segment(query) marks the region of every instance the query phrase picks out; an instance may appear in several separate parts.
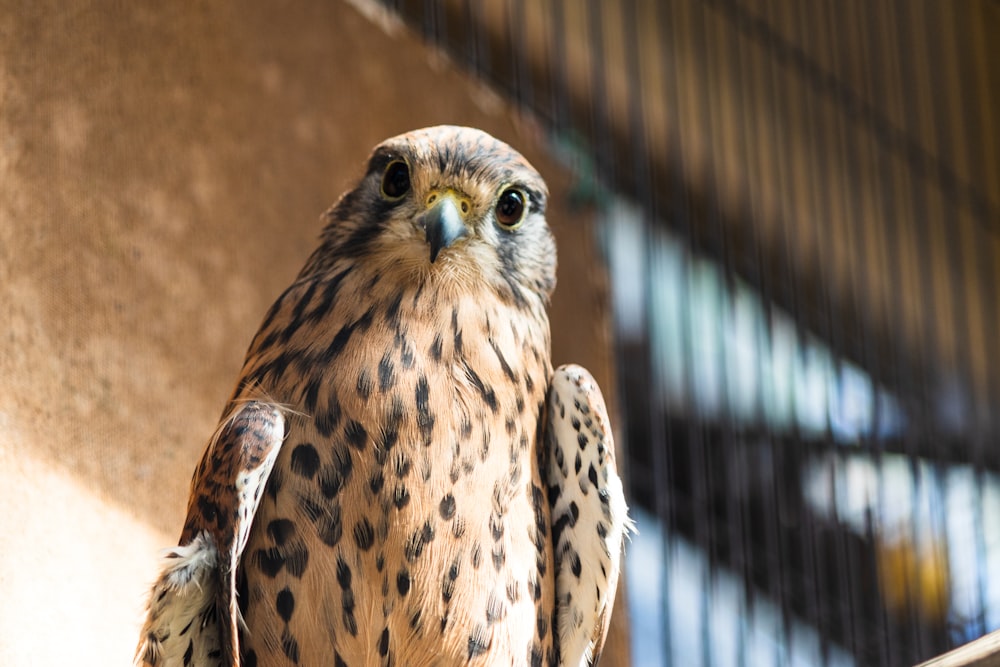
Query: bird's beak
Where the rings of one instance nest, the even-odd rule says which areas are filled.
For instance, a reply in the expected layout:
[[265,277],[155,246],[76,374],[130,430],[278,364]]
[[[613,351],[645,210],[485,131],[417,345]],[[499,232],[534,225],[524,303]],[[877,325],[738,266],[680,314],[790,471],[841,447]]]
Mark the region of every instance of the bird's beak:
[[450,246],[457,240],[468,234],[461,210],[461,202],[456,194],[449,191],[439,192],[431,193],[428,199],[430,205],[426,211],[420,215],[418,221],[425,231],[426,240],[430,247],[430,261],[434,263],[441,250]]

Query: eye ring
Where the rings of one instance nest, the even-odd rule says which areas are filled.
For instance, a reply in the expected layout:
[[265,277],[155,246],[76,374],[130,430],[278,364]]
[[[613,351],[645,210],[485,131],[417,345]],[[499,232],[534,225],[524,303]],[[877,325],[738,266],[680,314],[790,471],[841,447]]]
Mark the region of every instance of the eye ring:
[[383,174],[381,185],[381,193],[385,198],[393,201],[401,198],[409,192],[411,184],[409,168],[406,162],[397,159],[392,161],[387,165]]
[[495,215],[498,226],[507,231],[514,231],[523,224],[527,209],[527,195],[519,189],[514,187],[508,187],[502,191],[495,207]]

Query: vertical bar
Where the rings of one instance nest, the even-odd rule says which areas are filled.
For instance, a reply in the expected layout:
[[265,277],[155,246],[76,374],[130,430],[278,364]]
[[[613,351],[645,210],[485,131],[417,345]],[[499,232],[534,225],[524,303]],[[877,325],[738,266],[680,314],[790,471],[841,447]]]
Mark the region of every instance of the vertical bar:
[[[694,542],[709,556],[711,565],[702,570],[701,589],[697,612],[700,619],[701,637],[701,665],[712,665],[712,646],[714,639],[710,633],[710,598],[712,569],[710,524],[712,520],[706,457],[708,448],[715,446],[706,436],[706,416],[700,401],[707,387],[698,381],[705,371],[692,369],[692,364],[687,364],[685,382],[689,398],[686,423],[688,435],[686,449],[688,453]],[[692,164],[690,157],[696,157],[700,164],[705,164],[704,145],[708,130],[704,127],[705,111],[702,103],[703,91],[711,72],[704,68],[694,89],[680,91],[679,118],[687,127],[683,135],[685,144],[690,140],[695,140],[692,150],[702,149],[702,155],[685,156],[685,166]],[[684,206],[683,223],[687,231],[685,255],[688,281],[694,277],[695,261],[701,253],[703,230],[694,228],[701,225],[705,222],[690,206],[691,190],[699,191],[702,195],[710,185],[707,181],[708,171],[704,168],[694,174],[692,169],[686,169],[683,175]],[[678,22],[681,26],[681,33],[675,37],[677,43],[687,48],[690,56],[688,62],[697,63],[704,39],[702,22],[698,20],[703,7],[696,4],[681,4]],[[688,326],[685,339],[686,355],[693,363],[696,359],[694,321],[692,303],[693,295],[689,285],[682,293],[682,312],[687,313]]]
[[[995,118],[996,103],[1000,103],[995,97],[997,90],[989,86],[988,76],[999,52],[994,36],[992,43],[987,41],[988,26],[983,19],[984,7],[966,7],[968,29],[959,32],[970,37],[973,52],[972,62],[977,71],[973,82],[965,82],[959,87],[966,92],[964,108],[978,111],[976,121],[965,124],[965,128],[974,127],[979,128],[983,136],[966,134],[964,140],[970,148],[979,146],[982,151],[979,163],[985,176],[984,182],[1000,183],[1000,154],[991,151],[998,145],[997,133],[1000,128]],[[989,556],[985,542],[983,502],[986,477],[984,467],[988,443],[997,440],[1000,410],[1000,348],[995,344],[987,346],[987,367],[989,371],[989,380],[981,406],[983,418],[977,436],[973,456],[975,471],[977,501],[974,505],[974,519],[976,527],[976,542],[980,633],[986,630],[985,618],[992,612],[986,590],[987,585],[985,567]],[[986,332],[1000,330],[1000,242],[996,221],[1000,216],[994,216],[992,225],[990,219],[979,219],[982,242],[976,244],[979,249],[980,281],[983,287],[981,302],[986,310],[983,320]]]
[[[861,198],[847,203],[851,210],[849,216],[857,225],[853,255],[862,259],[852,266],[852,272],[858,279],[855,286],[859,307],[869,313],[867,322],[859,322],[858,330],[862,338],[863,364],[871,376],[872,423],[870,432],[863,438],[879,476],[874,515],[880,519],[886,515],[887,506],[880,434],[883,420],[880,387],[885,378],[895,379],[895,387],[909,387],[907,368],[896,354],[885,359],[871,332],[879,332],[885,342],[889,322],[903,322],[902,298],[888,299],[886,294],[906,292],[903,260],[908,238],[900,222],[900,213],[894,208],[894,198],[885,196],[890,189],[875,138],[866,128],[857,128],[853,133],[857,140],[847,143],[845,127],[843,141],[844,165],[868,165],[861,168],[866,177],[855,180]],[[894,61],[892,27],[895,23],[879,13],[875,3],[865,3],[863,14],[857,12],[852,30],[857,34],[867,26],[882,27],[883,33],[874,38],[867,34],[862,42],[864,62],[873,64],[869,71],[871,92],[883,91],[885,101],[893,98],[895,77],[888,73]],[[878,603],[871,606],[877,630],[874,649],[881,665],[891,664],[890,640],[885,607]],[[872,526],[869,513],[869,545],[885,538],[884,525]],[[874,52],[868,45],[877,45]]]
[[[770,282],[763,265],[761,238],[766,221],[761,214],[763,210],[757,200],[759,188],[753,187],[749,177],[749,173],[758,173],[750,158],[758,152],[752,143],[759,134],[749,123],[744,123],[737,135],[741,148],[738,152],[741,165],[738,171],[741,177],[738,189],[747,205],[743,215],[749,222],[747,232],[743,240],[744,254],[742,265],[749,281],[756,286],[763,305],[761,312],[766,312],[770,299]],[[744,579],[744,590],[738,601],[739,633],[737,644],[737,664],[741,667],[747,666],[746,636],[747,630],[747,599],[750,594],[753,571],[753,559],[752,548],[748,548],[752,527],[746,506],[747,498],[730,493],[730,500],[732,560],[734,568]],[[741,12],[735,18],[736,24],[733,41],[726,50],[727,58],[724,66],[734,73],[739,85],[735,87],[738,102],[733,106],[733,113],[758,124],[762,121],[751,101],[759,88],[750,79],[757,73],[751,65],[753,58],[749,51],[745,33],[744,17]],[[741,425],[738,429],[739,445],[735,453],[736,463],[730,469],[743,476],[751,469],[749,456],[750,442],[755,438],[751,430],[759,432],[761,426],[760,421],[765,413],[763,405],[763,355],[760,349],[768,340],[757,337],[755,328],[754,342],[758,383],[748,418],[752,426]],[[734,304],[741,298],[740,292],[733,290]],[[735,483],[728,486],[735,489]]]
[[[958,369],[955,331],[956,313],[952,310],[950,332],[943,327],[949,311],[957,306],[953,301],[954,289],[951,271],[947,264],[941,262],[941,249],[945,246],[947,255],[953,255],[954,250],[950,233],[944,229],[943,209],[944,201],[939,183],[929,177],[924,162],[935,151],[921,142],[919,148],[908,160],[909,170],[900,173],[905,176],[903,184],[911,195],[914,228],[917,237],[920,272],[920,292],[925,295],[923,355],[927,376],[921,401],[915,403],[910,412],[928,415],[918,432],[909,429],[904,443],[915,461],[916,438],[933,444],[947,434],[942,430],[938,409],[942,398],[940,390],[950,380],[949,375]],[[912,82],[914,86],[908,111],[907,126],[913,129],[922,140],[933,139],[937,113],[932,99],[937,93],[929,89],[926,82],[933,79],[933,68],[926,52],[926,44],[937,42],[937,35],[927,42],[927,31],[937,29],[928,24],[924,3],[915,3],[902,13],[911,20],[901,22],[902,50],[899,61],[903,81]],[[920,657],[928,657],[935,647],[929,645],[915,620],[910,620],[918,634]],[[911,531],[918,526],[918,517],[914,513]],[[915,587],[918,597],[921,589],[918,582]]]
[[[669,64],[662,70],[665,77],[664,92],[666,97],[663,101],[671,126],[668,130],[668,146],[675,152],[666,159],[667,167],[665,171],[666,181],[660,185],[669,193],[664,200],[668,205],[669,224],[676,229],[688,225],[684,173],[685,155],[681,147],[681,129],[679,115],[680,86],[677,80],[678,75],[677,66],[679,61],[678,44],[681,31],[677,30],[677,3],[657,3],[657,20],[662,44],[667,45],[664,52],[669,54]],[[673,620],[671,614],[671,591],[668,587],[664,592],[664,649],[669,661],[674,658]],[[663,443],[672,455],[682,448],[690,449],[692,442],[679,442],[674,429],[667,429]],[[678,509],[668,506],[663,516],[664,534],[672,537],[674,523],[671,519]],[[673,559],[669,536],[665,545],[665,582],[669,582]],[[667,480],[672,494],[677,494],[678,484],[674,477],[675,470],[670,465]],[[682,380],[686,402],[690,407],[690,384]],[[662,423],[671,417],[668,410],[656,417]],[[687,251],[682,260],[687,267],[689,255]],[[687,335],[682,345],[689,351]],[[682,296],[686,291],[686,285],[680,285]],[[680,312],[687,312],[682,302]],[[689,662],[682,657],[680,665]],[[667,462],[673,457],[665,456]]]
[[473,0],[466,5],[467,25],[466,59],[470,64],[477,78],[489,80],[495,76],[489,61],[489,33],[483,17],[481,4],[480,0]]
[[[801,236],[802,228],[796,223],[802,219],[799,198],[801,193],[796,176],[800,167],[791,158],[793,151],[790,137],[798,136],[797,108],[791,107],[799,91],[789,85],[789,72],[784,60],[772,60],[769,78],[765,85],[771,99],[770,105],[782,122],[782,130],[775,134],[777,177],[774,183],[781,195],[777,212],[781,219],[776,231],[780,234],[780,275],[783,280],[784,301],[788,304],[795,327],[793,355],[797,363],[801,363],[804,335],[804,302],[798,286],[800,270],[794,259],[803,243]],[[780,527],[777,522],[778,480],[772,475],[766,498],[768,544],[775,550],[775,557],[769,560],[771,567],[770,581],[776,582],[778,599],[784,601],[787,595],[784,574],[788,566],[780,540]],[[799,408],[793,396],[790,441],[798,446],[802,443],[803,435],[799,418]],[[772,2],[762,20],[767,24],[773,24],[784,16],[785,5],[776,6]],[[783,643],[788,644],[788,629],[787,610],[783,604]],[[773,53],[787,53],[787,45],[772,42],[769,46]],[[778,448],[788,441],[783,439],[772,439],[772,448]],[[775,40],[772,30],[767,39]]]
[[[776,277],[767,258],[774,257],[776,229],[780,222],[774,214],[778,207],[772,205],[776,194],[775,189],[766,192],[767,180],[759,175],[774,172],[775,151],[773,144],[767,141],[775,136],[772,116],[759,112],[768,105],[771,94],[768,88],[771,63],[768,55],[745,36],[740,41],[739,59],[742,67],[741,78],[747,82],[747,99],[754,103],[744,102],[744,117],[756,117],[757,128],[742,134],[746,147],[748,181],[753,176],[747,188],[750,194],[752,210],[759,212],[751,231],[752,261],[755,281],[761,298],[764,329],[758,339],[757,371],[762,383],[758,388],[757,410],[758,420],[754,451],[775,447],[775,439],[762,437],[774,432],[776,425],[768,422],[773,398],[768,391],[770,382],[765,380],[765,373],[772,374],[774,370],[766,366],[771,354],[768,348],[773,340],[774,304],[773,283]],[[746,592],[749,616],[754,614],[752,588],[759,560],[754,543],[755,517],[751,508],[751,514],[745,518],[744,537]],[[736,15],[741,34],[750,34],[751,28],[746,11]],[[749,476],[754,468],[750,460],[741,469]],[[769,562],[766,552],[763,559],[766,566]]]
[[[728,78],[734,70],[723,68],[724,54],[732,48],[732,33],[722,31],[719,17],[712,11],[702,11],[698,34],[701,38],[696,41],[697,57],[705,63],[706,71],[705,81],[715,84],[699,86],[702,108],[708,111],[708,158],[712,168],[708,180],[701,185],[705,189],[704,224],[717,262],[723,274],[716,314],[716,356],[725,359],[725,326],[730,319],[736,282],[734,262],[731,254],[721,190],[732,191],[732,184],[728,182],[722,167],[726,162],[726,155],[732,148],[726,140],[740,129],[728,126],[722,112],[733,107],[733,101],[726,96],[732,83]],[[732,487],[727,485],[724,475],[728,469],[726,463],[742,446],[742,435],[736,421],[725,364],[721,363],[716,385],[719,399],[714,432],[718,434],[718,441],[711,443],[709,450],[716,460],[706,460],[705,471],[707,510],[709,517],[708,551],[713,569],[719,566],[722,539],[715,528],[720,519],[715,497],[722,496],[725,505],[734,506]],[[711,647],[718,641],[713,636],[705,648],[708,664],[712,664]],[[724,520],[731,522],[733,518],[727,514]],[[720,63],[719,50],[724,53]],[[745,210],[738,215],[745,216]]]
[[[751,81],[749,87],[756,102],[747,112],[757,116],[758,132],[744,134],[745,141],[765,136],[765,141],[756,144],[747,154],[756,156],[755,164],[749,165],[749,173],[756,175],[754,185],[750,189],[754,196],[764,204],[758,208],[767,218],[759,218],[754,226],[754,260],[762,304],[764,327],[759,345],[763,348],[769,348],[774,344],[775,302],[775,290],[780,288],[778,281],[789,279],[788,266],[783,262],[773,263],[778,245],[784,241],[780,238],[784,219],[782,215],[781,189],[772,177],[766,178],[759,175],[779,173],[781,157],[773,140],[783,129],[775,126],[779,123],[778,117],[759,112],[774,104],[773,75],[774,64],[771,56],[758,44],[756,49],[757,57],[751,60],[745,51],[740,55],[745,67],[750,67]],[[773,367],[765,367],[765,358],[770,361],[772,349],[758,351],[758,373],[762,380],[759,399],[760,429],[755,450],[773,450],[778,446],[776,434],[779,425],[767,418],[772,413],[774,397],[770,392],[771,379],[764,383],[764,372],[773,375]],[[764,539],[762,546],[758,536],[756,548],[753,539],[748,535],[747,595],[752,595],[751,588],[754,582],[754,572],[761,567],[754,561],[763,561],[765,568],[771,568],[773,560],[765,549],[774,539]],[[764,516],[765,528],[771,524],[766,521],[775,514],[767,502],[771,495],[764,495]],[[739,12],[738,20],[744,22],[744,30],[748,35],[752,32],[751,20],[746,12]],[[750,611],[754,612],[754,599],[749,597]],[[748,522],[747,531],[755,530],[754,523]],[[763,559],[755,552],[760,550],[764,547]],[[748,463],[745,470],[752,471],[754,466]],[[768,225],[765,237],[764,222]]]
[[588,29],[592,54],[590,59],[591,69],[591,128],[593,140],[593,151],[596,175],[603,183],[615,183],[615,166],[612,158],[607,89],[607,74],[605,70],[605,49],[603,29],[604,21],[601,10],[606,6],[599,0],[587,0],[586,8]]
[[569,94],[567,68],[566,26],[564,0],[551,0],[552,8],[550,24],[551,28],[550,38],[552,46],[552,73],[551,80],[553,84],[551,88],[552,96],[551,102],[553,126],[557,134],[565,134],[571,131],[570,115],[567,102]]
[[435,44],[439,44],[441,32],[441,4],[442,0],[428,0],[424,5],[424,10],[422,20],[422,27],[425,37],[431,42]]
[[[808,193],[806,215],[797,223],[801,225],[810,224],[814,230],[811,265],[815,267],[816,294],[822,314],[816,318],[819,337],[831,348],[836,378],[842,378],[844,369],[843,352],[846,346],[844,328],[840,323],[850,321],[844,312],[849,301],[844,280],[837,281],[843,270],[839,262],[846,244],[845,221],[837,202],[830,194],[837,191],[833,176],[838,164],[830,139],[830,125],[839,121],[838,115],[823,113],[829,101],[821,98],[815,86],[804,80],[800,85],[803,98],[804,137],[805,151],[812,161],[804,187]],[[818,541],[815,517],[807,515],[803,531],[801,555],[812,591],[810,617],[817,619],[821,635],[821,657],[825,663],[829,660],[829,630],[822,621],[822,604],[818,598],[821,578],[828,570],[826,554]],[[857,627],[862,614],[855,597],[857,575],[851,565],[844,533],[846,525],[835,526],[839,550],[836,571],[845,583],[839,605],[842,618],[848,619],[846,636],[849,647],[854,643],[853,638],[861,635]],[[819,60],[823,50],[831,50],[828,40],[837,36],[836,25],[841,16],[834,21],[819,21],[814,5],[804,5],[803,9],[814,8],[807,18],[804,11],[797,22],[798,37],[805,44],[811,39],[812,58]],[[825,420],[820,451],[840,470],[849,463],[851,454],[838,445],[833,432],[831,420],[831,396],[826,395]],[[840,515],[838,494],[831,493],[833,516]]]
[[508,42],[511,47],[512,80],[511,85],[516,107],[522,111],[533,107],[533,97],[531,89],[531,80],[527,63],[525,37],[527,29],[523,0],[505,0],[510,10],[507,16]]

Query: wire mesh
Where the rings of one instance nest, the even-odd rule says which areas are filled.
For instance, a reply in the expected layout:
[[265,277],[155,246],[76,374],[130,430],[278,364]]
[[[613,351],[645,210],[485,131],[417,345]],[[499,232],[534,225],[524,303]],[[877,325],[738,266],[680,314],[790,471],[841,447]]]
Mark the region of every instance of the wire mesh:
[[710,665],[912,665],[1000,626],[1000,556],[998,457],[993,453],[1000,424],[1000,354],[994,335],[1000,323],[1000,131],[998,127],[1000,2],[723,0],[557,0],[431,1],[385,1],[407,22],[545,124],[556,152],[569,156],[578,178],[576,198],[600,210],[600,232],[612,278],[629,487],[643,531],[630,552],[635,664]]

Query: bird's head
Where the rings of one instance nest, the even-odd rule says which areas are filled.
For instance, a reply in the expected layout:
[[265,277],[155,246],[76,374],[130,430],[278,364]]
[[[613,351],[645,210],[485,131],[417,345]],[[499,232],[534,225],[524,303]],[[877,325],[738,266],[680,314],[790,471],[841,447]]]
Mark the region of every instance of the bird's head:
[[413,282],[431,280],[443,287],[467,289],[489,285],[499,293],[520,300],[528,290],[547,300],[555,284],[556,248],[545,218],[547,187],[539,174],[515,149],[479,130],[463,127],[439,126],[410,132],[384,141],[372,151],[364,178],[331,209],[321,252],[339,259],[351,258],[367,263],[382,275]]

